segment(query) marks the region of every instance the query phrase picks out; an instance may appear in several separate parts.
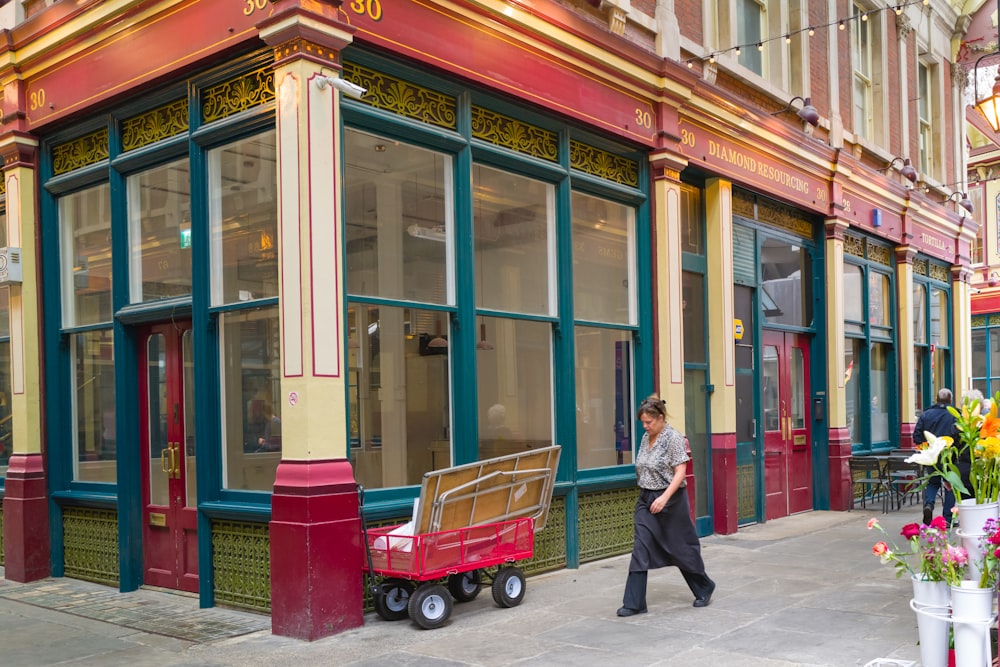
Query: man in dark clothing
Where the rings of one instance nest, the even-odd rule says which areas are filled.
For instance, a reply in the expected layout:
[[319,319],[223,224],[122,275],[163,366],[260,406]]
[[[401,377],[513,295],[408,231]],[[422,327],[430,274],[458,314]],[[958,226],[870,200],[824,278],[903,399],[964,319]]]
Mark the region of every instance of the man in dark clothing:
[[[916,446],[926,442],[925,431],[929,432],[938,437],[951,436],[958,445],[958,434],[955,427],[955,417],[947,410],[953,399],[953,395],[950,389],[942,388],[937,395],[937,402],[923,411],[918,419],[914,429],[913,441]],[[923,513],[923,524],[930,524],[933,516],[935,501],[944,481],[941,475],[935,474],[929,480],[925,490]],[[945,484],[944,500],[942,504],[943,516],[950,527],[952,520],[952,509],[955,504],[954,492]]]

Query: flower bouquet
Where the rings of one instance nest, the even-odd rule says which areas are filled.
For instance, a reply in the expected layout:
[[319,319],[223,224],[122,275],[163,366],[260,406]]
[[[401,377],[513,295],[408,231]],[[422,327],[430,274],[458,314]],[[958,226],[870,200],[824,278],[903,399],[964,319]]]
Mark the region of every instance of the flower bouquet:
[[[879,557],[882,563],[891,563],[895,566],[897,578],[905,573],[920,580],[934,582],[961,580],[967,560],[965,549],[949,544],[947,523],[942,516],[934,518],[929,526],[913,523],[902,526],[900,535],[907,540],[907,548],[902,550],[894,545],[876,518],[869,519],[868,530],[878,529],[887,539],[878,542],[872,547],[873,554]],[[916,560],[919,565],[915,570],[910,560]]]

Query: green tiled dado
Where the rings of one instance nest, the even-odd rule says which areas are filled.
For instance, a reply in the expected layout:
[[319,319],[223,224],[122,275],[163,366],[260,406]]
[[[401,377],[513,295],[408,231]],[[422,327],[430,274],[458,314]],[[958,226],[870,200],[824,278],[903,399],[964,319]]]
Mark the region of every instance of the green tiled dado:
[[212,548],[215,585],[214,591],[216,602],[261,611],[271,611],[269,528],[268,524],[230,521],[220,521],[212,523]]
[[113,510],[73,507],[67,507],[63,509],[64,572],[66,577],[86,580],[117,587],[119,580],[119,558],[117,513]]
[[579,526],[580,562],[586,562],[631,552],[633,541],[633,516],[637,493],[635,486],[627,488],[579,494]]

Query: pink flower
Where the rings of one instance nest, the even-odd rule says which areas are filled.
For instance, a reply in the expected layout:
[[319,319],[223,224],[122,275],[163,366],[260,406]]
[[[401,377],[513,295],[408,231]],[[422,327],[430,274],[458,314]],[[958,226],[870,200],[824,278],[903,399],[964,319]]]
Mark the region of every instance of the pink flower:
[[911,523],[902,527],[900,535],[907,539],[911,539],[920,535],[921,526],[916,523]]
[[869,519],[867,523],[867,526],[868,530],[879,527],[878,519],[874,517],[870,519]]
[[872,550],[874,555],[881,557],[886,554],[889,550],[888,546],[886,542],[882,541],[875,544]]

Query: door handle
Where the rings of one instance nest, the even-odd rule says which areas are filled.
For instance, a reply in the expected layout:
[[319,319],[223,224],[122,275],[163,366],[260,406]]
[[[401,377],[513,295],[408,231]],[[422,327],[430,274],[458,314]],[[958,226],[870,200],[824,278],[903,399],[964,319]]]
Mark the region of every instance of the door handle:
[[161,449],[161,471],[170,475],[171,471],[170,466],[167,461],[168,454],[171,450],[168,443],[168,448]]
[[179,470],[179,442],[169,442],[170,460],[170,473],[172,478],[177,479],[180,477]]

